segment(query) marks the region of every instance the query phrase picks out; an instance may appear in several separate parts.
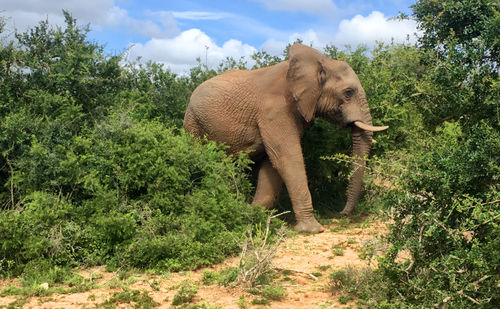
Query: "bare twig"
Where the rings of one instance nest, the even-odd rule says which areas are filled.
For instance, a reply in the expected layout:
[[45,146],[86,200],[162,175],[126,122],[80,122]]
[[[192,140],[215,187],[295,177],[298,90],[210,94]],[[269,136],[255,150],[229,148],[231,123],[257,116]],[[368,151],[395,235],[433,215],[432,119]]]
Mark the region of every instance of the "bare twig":
[[480,305],[480,302],[479,302],[473,298],[464,293],[463,290],[461,290],[457,293],[464,296],[472,302],[478,305]]
[[487,205],[491,204],[500,203],[500,200],[493,200],[495,201],[486,202],[481,204],[481,206]]
[[311,278],[316,281],[318,280],[318,277],[310,273],[297,270],[281,268],[274,268],[281,271],[288,271],[290,272],[302,274],[307,276]]

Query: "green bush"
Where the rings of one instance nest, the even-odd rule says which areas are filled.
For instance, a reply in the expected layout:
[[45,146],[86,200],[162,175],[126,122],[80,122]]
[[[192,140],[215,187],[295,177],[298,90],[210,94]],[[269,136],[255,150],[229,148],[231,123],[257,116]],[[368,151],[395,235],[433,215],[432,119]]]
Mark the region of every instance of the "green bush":
[[[72,167],[75,181],[61,184],[72,188],[72,192],[61,191],[52,193],[35,191],[24,200],[20,206],[2,211],[0,215],[0,226],[2,274],[20,274],[28,262],[48,259],[55,265],[98,264],[102,263],[175,270],[190,269],[213,263],[238,250],[238,243],[249,224],[262,221],[266,213],[260,208],[249,207],[245,200],[249,185],[244,177],[248,159],[244,156],[237,159],[229,157],[213,143],[197,141],[184,134],[174,134],[172,130],[152,122],[136,123],[111,119],[92,132],[74,138],[60,165]],[[43,160],[43,156],[32,161]],[[43,183],[44,179],[36,180]]]
[[[421,113],[427,130],[410,135],[411,145],[397,153],[400,169],[395,165],[384,165],[385,171],[397,176],[397,182],[385,195],[385,203],[392,206],[394,224],[387,239],[391,246],[386,256],[382,259],[381,267],[395,292],[392,297],[408,304],[427,306],[437,306],[497,308],[500,304],[500,292],[498,283],[500,279],[500,187],[499,183],[500,167],[500,141],[498,113],[498,40],[492,40],[491,32],[498,29],[499,14],[496,7],[487,1],[478,0],[446,1],[419,1],[413,6],[414,15],[424,33],[420,39],[421,53],[421,62],[427,68],[417,82],[418,91],[414,100],[417,111]],[[409,253],[409,257],[403,260],[399,258],[402,251]],[[429,21],[438,19],[437,23]]]
[[[355,53],[359,76],[367,92],[374,119],[390,125],[388,132],[376,136],[378,143],[374,148],[375,156],[369,164],[369,201],[384,207],[394,222],[387,237],[388,251],[379,261],[379,269],[374,272],[373,283],[384,288],[374,291],[357,283],[364,275],[339,273],[333,284],[345,283],[344,289],[364,299],[378,299],[376,307],[411,307],[496,308],[500,306],[499,276],[500,236],[499,186],[500,160],[498,57],[498,41],[492,33],[498,33],[498,8],[490,1],[474,0],[446,1],[417,1],[413,8],[415,17],[423,33],[416,47],[400,46],[381,47],[374,50],[372,60],[367,62]],[[349,61],[350,55],[331,48],[332,53]],[[335,156],[339,162],[346,157]]]
[[[406,162],[407,170],[400,175],[397,188],[387,194],[388,202],[393,205],[393,218],[395,222],[391,228],[388,240],[392,245],[382,264],[382,268],[391,280],[395,290],[409,303],[430,305],[446,303],[454,307],[467,307],[478,305],[487,308],[495,308],[500,302],[500,296],[498,284],[500,277],[500,210],[499,206],[500,194],[499,178],[500,172],[500,134],[485,124],[479,124],[466,133],[458,123],[446,123],[432,136],[432,141],[422,147],[418,153],[413,152],[410,160]],[[397,258],[399,252],[404,250],[410,253],[410,257],[403,261]]]
[[36,271],[50,276],[55,270],[80,265],[106,264],[110,267],[143,267],[174,270],[194,268],[213,263],[238,250],[238,242],[249,224],[261,222],[266,214],[262,209],[249,207],[246,200],[251,187],[245,175],[249,161],[247,156],[227,157],[223,147],[211,142],[195,140],[179,129],[187,100],[196,80],[186,77],[179,77],[156,64],[119,66],[120,57],[104,57],[102,47],[85,39],[89,27],[79,27],[69,13],[65,12],[66,28],[53,28],[45,21],[26,33],[16,36],[17,44],[1,45],[0,96],[0,205],[0,274],[32,276]]

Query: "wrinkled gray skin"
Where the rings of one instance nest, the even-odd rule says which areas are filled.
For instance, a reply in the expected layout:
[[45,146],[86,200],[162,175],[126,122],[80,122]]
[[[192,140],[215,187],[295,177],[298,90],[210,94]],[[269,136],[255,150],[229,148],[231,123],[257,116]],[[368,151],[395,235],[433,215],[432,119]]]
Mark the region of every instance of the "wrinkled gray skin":
[[257,186],[253,202],[271,209],[284,181],[290,196],[297,222],[294,229],[301,232],[322,232],[323,228],[314,218],[311,196],[309,191],[300,140],[305,128],[310,124],[314,117],[322,117],[336,123],[341,127],[351,127],[352,133],[354,164],[355,170],[350,180],[347,191],[347,202],[342,214],[350,214],[359,199],[365,163],[364,158],[368,155],[372,141],[372,132],[386,129],[386,127],[373,127],[365,93],[358,78],[350,66],[344,62],[330,59],[312,48],[299,44],[294,44],[289,51],[289,59],[273,66],[250,71],[240,70],[229,71],[204,82],[193,92],[184,119],[185,130],[199,137],[205,136],[210,139],[230,146],[229,152],[250,151],[250,158],[259,163]]

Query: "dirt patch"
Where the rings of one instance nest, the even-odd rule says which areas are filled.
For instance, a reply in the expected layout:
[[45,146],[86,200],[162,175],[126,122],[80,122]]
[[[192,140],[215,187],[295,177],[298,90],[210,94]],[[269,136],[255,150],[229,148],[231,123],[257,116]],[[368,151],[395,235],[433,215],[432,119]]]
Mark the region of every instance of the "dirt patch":
[[[126,276],[111,272],[106,272],[103,266],[80,271],[81,276],[94,281],[96,288],[81,293],[53,294],[47,297],[32,297],[17,305],[26,308],[87,308],[102,304],[118,293],[125,291],[144,291],[162,308],[172,308],[172,301],[181,283],[188,281],[197,285],[198,290],[191,304],[203,304],[217,305],[223,308],[290,308],[340,308],[347,305],[339,303],[339,294],[334,294],[330,291],[328,274],[333,270],[350,265],[356,267],[369,266],[373,267],[374,263],[360,258],[367,242],[386,232],[385,224],[368,216],[362,223],[350,223],[343,220],[332,220],[324,233],[311,235],[298,234],[288,237],[279,248],[273,261],[278,274],[275,280],[285,289],[286,295],[283,299],[272,301],[267,305],[253,304],[252,300],[261,298],[240,287],[226,287],[215,284],[205,286],[202,282],[202,274],[204,270],[217,271],[229,266],[238,266],[239,257],[232,257],[218,265],[190,272],[170,273],[159,275],[150,275],[146,273],[131,273]],[[17,298],[13,296],[0,297],[0,306],[13,305]],[[0,281],[1,290],[17,282],[13,279]],[[118,302],[112,307],[123,308],[132,307],[132,303]]]

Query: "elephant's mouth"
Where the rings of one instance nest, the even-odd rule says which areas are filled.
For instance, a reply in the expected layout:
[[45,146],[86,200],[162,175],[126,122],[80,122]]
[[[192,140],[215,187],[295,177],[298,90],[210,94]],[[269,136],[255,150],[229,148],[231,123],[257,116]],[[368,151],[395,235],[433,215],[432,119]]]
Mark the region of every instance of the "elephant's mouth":
[[349,122],[348,126],[354,126],[359,128],[365,131],[374,132],[378,132],[383,131],[389,128],[389,126],[375,126],[367,124],[361,121],[354,121],[350,123]]

